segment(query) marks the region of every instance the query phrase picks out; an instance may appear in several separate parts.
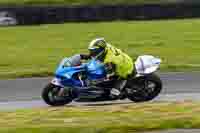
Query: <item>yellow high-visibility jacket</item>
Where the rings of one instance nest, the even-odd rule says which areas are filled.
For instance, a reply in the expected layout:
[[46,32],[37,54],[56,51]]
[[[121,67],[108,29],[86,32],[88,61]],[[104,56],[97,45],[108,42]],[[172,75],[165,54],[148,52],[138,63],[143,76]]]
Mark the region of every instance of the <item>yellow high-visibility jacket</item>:
[[127,78],[127,76],[133,72],[134,68],[134,64],[132,58],[130,57],[125,53],[111,45],[108,45],[107,49],[106,47],[106,54],[104,60],[104,64],[111,63],[115,65],[116,69],[115,71],[116,75],[122,78]]

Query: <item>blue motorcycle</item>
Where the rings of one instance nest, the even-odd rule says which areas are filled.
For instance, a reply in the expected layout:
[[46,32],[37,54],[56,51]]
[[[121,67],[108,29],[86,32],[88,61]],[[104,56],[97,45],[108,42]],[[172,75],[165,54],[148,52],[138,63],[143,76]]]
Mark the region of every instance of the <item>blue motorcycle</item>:
[[67,58],[63,59],[59,65],[55,73],[55,76],[51,82],[43,89],[42,96],[43,100],[49,105],[54,106],[61,106],[69,103],[73,101],[82,102],[110,101],[111,100],[125,99],[127,98],[135,102],[142,102],[149,101],[155,98],[161,92],[162,88],[162,82],[159,77],[154,73],[159,67],[161,60],[152,56],[146,55],[142,56],[139,56],[135,63],[135,69],[136,71],[127,78],[125,83],[122,88],[120,97],[112,97],[110,92],[114,85],[114,80],[118,79],[106,80],[106,70],[104,64],[97,60],[93,59],[86,63],[83,63],[79,66],[72,66],[67,62]]

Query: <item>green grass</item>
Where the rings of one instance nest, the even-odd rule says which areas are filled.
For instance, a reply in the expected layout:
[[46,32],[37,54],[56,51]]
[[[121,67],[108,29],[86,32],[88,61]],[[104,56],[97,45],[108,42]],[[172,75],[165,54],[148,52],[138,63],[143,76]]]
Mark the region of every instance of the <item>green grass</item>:
[[62,58],[77,53],[87,52],[88,42],[97,37],[104,37],[107,41],[126,52],[132,57],[135,58],[139,55],[148,54],[160,57],[163,61],[161,67],[161,71],[200,71],[200,32],[199,28],[200,22],[199,18],[193,20],[173,20],[167,21],[123,22],[86,23],[71,23],[56,25],[42,25],[40,26],[0,28],[0,51],[0,78],[7,78],[41,76],[45,76],[53,74],[55,68]]
[[[9,5],[56,5],[54,4],[59,5],[103,5],[101,4],[107,5],[105,4],[109,5],[126,4],[126,5],[135,4],[142,4],[161,3],[170,3],[165,0],[113,0],[115,1],[111,0],[0,0],[0,4]],[[176,1],[177,0],[173,1],[176,2]]]
[[153,103],[131,104],[112,105],[100,106],[93,106],[71,107],[49,108],[37,109],[21,110],[14,112],[0,112],[0,132],[5,133],[65,133],[132,133],[141,131],[160,130],[180,128],[200,128],[200,118],[199,114],[200,108],[199,109],[200,103],[185,102],[169,103],[164,103]]

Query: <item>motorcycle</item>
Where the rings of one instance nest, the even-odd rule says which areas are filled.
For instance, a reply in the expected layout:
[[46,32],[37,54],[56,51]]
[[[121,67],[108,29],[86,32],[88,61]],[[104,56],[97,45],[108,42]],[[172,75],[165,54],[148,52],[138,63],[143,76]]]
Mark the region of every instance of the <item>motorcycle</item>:
[[159,68],[161,61],[161,59],[155,57],[150,55],[144,55],[138,57],[134,64],[135,72],[128,77],[125,81],[121,90],[120,90],[123,96],[113,98],[110,94],[113,87],[114,81],[105,81],[106,73],[104,64],[97,60],[93,59],[86,63],[82,63],[81,65],[77,66],[71,66],[68,62],[67,58],[64,58],[59,65],[55,73],[55,76],[49,84],[45,86],[42,92],[42,97],[45,102],[49,105],[54,106],[61,106],[69,103],[73,101],[79,102],[83,102],[88,101],[86,102],[106,101],[117,100],[121,99],[122,100],[127,98],[134,102],[142,102],[149,101],[153,99],[158,96],[162,89],[162,82],[158,75],[155,73]]

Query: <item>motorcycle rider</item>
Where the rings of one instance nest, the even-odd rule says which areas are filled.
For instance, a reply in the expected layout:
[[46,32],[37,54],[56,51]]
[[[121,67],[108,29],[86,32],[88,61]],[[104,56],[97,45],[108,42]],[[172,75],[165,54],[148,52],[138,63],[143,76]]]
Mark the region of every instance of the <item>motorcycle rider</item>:
[[133,61],[131,57],[130,57],[119,49],[106,42],[104,38],[98,38],[91,41],[88,48],[89,52],[89,55],[82,54],[80,55],[81,59],[86,59],[94,58],[98,60],[99,60],[105,64],[107,72],[107,80],[108,80],[114,77],[116,79],[114,84],[114,88],[112,88],[111,92],[111,96],[115,97],[120,95],[120,88],[121,90],[124,86],[126,82],[126,78],[133,73],[134,69]]
[[83,54],[75,55],[69,58],[68,59],[68,64],[73,65],[71,66],[76,66],[81,64],[81,60],[88,60],[92,58],[94,58],[104,63],[106,68],[107,73],[107,77],[106,80],[108,81],[114,78],[114,88],[111,89],[111,97],[117,97],[121,95],[121,94],[120,90],[123,88],[126,83],[126,78],[133,73],[134,69],[133,60],[127,54],[123,52],[119,49],[106,42],[104,38],[98,38],[91,41],[88,48],[89,52],[89,54]]

